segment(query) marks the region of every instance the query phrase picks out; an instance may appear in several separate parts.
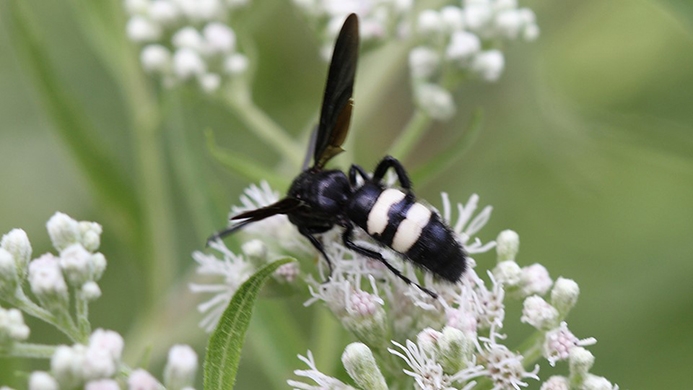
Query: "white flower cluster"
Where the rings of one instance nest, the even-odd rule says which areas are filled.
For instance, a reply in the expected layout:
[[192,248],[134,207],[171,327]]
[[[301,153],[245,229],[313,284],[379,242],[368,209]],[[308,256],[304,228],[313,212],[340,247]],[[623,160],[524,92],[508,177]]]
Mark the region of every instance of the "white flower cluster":
[[244,73],[248,65],[248,58],[237,51],[236,34],[225,22],[230,10],[246,4],[247,0],[125,0],[125,7],[130,16],[126,28],[128,37],[133,41],[142,45],[140,60],[145,71],[160,76],[165,86],[174,86],[184,82],[196,81],[204,91],[210,93],[220,89],[225,77],[229,78]]
[[28,390],[52,390],[82,388],[86,390],[120,390],[123,382],[127,383],[127,389],[136,390],[160,390],[164,388],[171,390],[192,390],[198,365],[197,355],[188,345],[175,345],[170,349],[163,376],[163,384],[143,368],[130,371],[126,374],[122,372],[121,356],[124,345],[122,337],[116,332],[98,329],[90,336],[88,345],[76,344],[72,346],[61,346],[57,347],[51,359],[50,372],[36,371],[29,376]]
[[100,244],[101,226],[96,223],[83,221],[79,222],[62,213],[57,213],[47,222],[47,229],[55,248],[60,252],[59,256],[47,253],[31,261],[32,248],[25,232],[20,229],[15,229],[3,236],[0,246],[0,297],[10,303],[27,299],[22,288],[23,282],[27,280],[32,292],[43,308],[59,317],[69,318],[69,303],[70,299],[68,286],[73,288],[77,299],[92,302],[102,294],[97,283],[106,269],[106,260],[103,254],[96,252]]
[[[88,321],[86,305],[100,296],[102,292],[96,282],[100,279],[106,267],[106,260],[103,254],[96,252],[100,245],[101,225],[93,222],[77,221],[65,214],[58,212],[50,218],[46,226],[53,245],[59,252],[59,256],[47,253],[31,261],[32,249],[26,233],[20,229],[14,229],[3,236],[0,242],[0,299],[17,307],[9,309],[0,308],[0,357],[37,357],[36,351],[52,351],[49,372],[38,371],[30,374],[28,381],[28,390],[52,390],[82,388],[89,390],[118,390],[122,388],[145,390],[160,390],[164,386],[170,390],[192,389],[198,365],[196,353],[188,346],[178,345],[171,348],[163,376],[163,385],[144,369],[131,370],[121,360],[124,343],[122,336],[113,331],[100,329],[90,332],[91,326]],[[56,347],[38,344],[25,344],[30,332],[23,320],[22,311],[56,326],[75,342],[72,346],[62,345]],[[38,304],[34,303],[24,291],[23,286],[27,282]]]
[[[319,371],[311,353],[301,358],[310,368],[294,372],[312,384],[290,379],[289,384],[296,389],[387,389],[384,377],[397,378],[401,371],[393,371],[392,355],[402,358],[403,372],[414,380],[416,389],[470,389],[476,386],[499,389],[527,387],[527,379],[539,380],[536,360],[542,355],[552,365],[561,360],[570,361],[570,376],[550,378],[542,388],[548,390],[562,387],[546,387],[561,381],[588,389],[617,389],[618,386],[590,387],[589,383],[601,386],[609,381],[588,373],[591,364],[585,364],[589,352],[582,347],[595,343],[594,339],[579,340],[567,328],[565,318],[577,301],[579,291],[577,283],[561,277],[554,283],[545,267],[539,264],[522,267],[514,261],[519,249],[519,235],[511,230],[502,231],[495,241],[484,243],[476,236],[488,221],[492,210],[489,205],[479,210],[479,197],[473,194],[465,204],[455,204],[457,218],[453,219],[453,206],[444,192],[441,216],[452,228],[470,256],[496,249],[498,261],[493,270],[485,272],[490,284],[477,275],[475,259],[468,257],[468,268],[460,282],[452,284],[436,280],[425,272],[422,278],[415,268],[393,252],[376,245],[364,232],[357,230],[354,239],[357,245],[379,251],[386,260],[411,280],[437,293],[439,297],[434,299],[416,287],[405,283],[380,262],[357,254],[342,246],[341,229],[336,228],[323,234],[321,238],[333,268],[330,275],[324,261],[318,261],[318,276],[304,274],[311,296],[306,305],[322,301],[333,313],[343,326],[362,342],[348,346],[342,358],[345,368],[356,385],[347,384]],[[248,226],[245,232],[255,238],[242,245],[244,256],[235,255],[219,242],[212,243],[212,248],[223,255],[221,259],[199,253],[193,254],[199,264],[197,272],[223,276],[224,282],[213,285],[193,285],[193,291],[216,293],[215,297],[200,306],[200,310],[209,312],[202,325],[211,330],[238,287],[263,263],[270,262],[274,253],[291,254],[300,259],[306,256],[305,241],[285,216],[275,216]],[[523,299],[525,304],[521,321],[531,325],[539,331],[538,343],[526,351],[515,352],[502,342],[506,299]],[[233,208],[234,214],[274,203],[280,197],[266,184],[249,187],[242,198],[243,207]],[[285,270],[274,276],[291,275],[292,280],[300,275],[297,270]],[[380,372],[376,360],[391,372],[384,376]],[[550,304],[541,297],[550,294]]]
[[498,80],[505,66],[505,60],[501,48],[506,41],[522,38],[527,41],[535,40],[539,34],[539,29],[535,21],[535,15],[530,8],[518,8],[517,0],[463,0],[454,5],[447,5],[438,10],[428,9],[419,14],[416,25],[413,29],[421,43],[409,52],[409,62],[416,101],[418,106],[435,119],[447,120],[455,113],[455,105],[450,92],[458,81],[468,76],[472,76],[491,82]]
[[406,21],[413,8],[413,0],[293,0],[294,4],[298,7],[315,26],[318,31],[323,43],[321,52],[326,61],[331,58],[333,43],[346,17],[351,13],[355,13],[359,15],[360,36],[366,45],[373,43],[382,43],[394,37],[399,37],[405,34],[407,27]]
[[[200,276],[221,278],[220,283],[210,282],[189,284],[193,293],[209,293],[214,294],[210,299],[198,305],[198,310],[206,315],[199,325],[207,331],[211,332],[236,291],[257,269],[283,256],[289,255],[300,258],[313,253],[312,248],[298,232],[285,215],[276,215],[246,226],[241,233],[250,239],[242,245],[242,254],[235,254],[220,240],[210,242],[209,247],[216,251],[218,255],[209,254],[199,251],[193,252],[193,258],[198,264],[196,271]],[[243,212],[267,206],[279,200],[279,193],[273,190],[264,180],[260,185],[251,185],[240,198],[241,206],[233,206],[229,216],[233,216]],[[299,263],[293,262],[279,267],[274,274],[275,279],[282,283],[294,283],[300,274]],[[272,236],[272,240],[265,239]]]

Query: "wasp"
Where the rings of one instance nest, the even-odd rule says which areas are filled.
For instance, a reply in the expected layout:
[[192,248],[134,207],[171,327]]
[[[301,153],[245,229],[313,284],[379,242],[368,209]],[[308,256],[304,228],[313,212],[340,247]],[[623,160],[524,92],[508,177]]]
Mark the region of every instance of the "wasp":
[[[218,239],[234,232],[249,224],[283,213],[323,256],[332,272],[333,267],[322,243],[316,236],[337,226],[344,228],[341,237],[345,247],[361,255],[380,261],[394,274],[408,284],[412,284],[436,299],[435,293],[413,282],[394,267],[379,252],[357,245],[353,239],[354,229],[362,229],[377,242],[394,250],[404,258],[429,271],[439,278],[453,283],[458,281],[466,269],[466,254],[455,233],[442,219],[437,212],[418,202],[412,191],[412,184],[402,164],[390,155],[382,159],[371,176],[358,165],[352,164],[347,174],[340,170],[324,169],[326,163],[343,150],[341,146],[347,137],[353,105],[353,92],[359,44],[359,25],[357,15],[351,14],[346,19],[336,41],[330,65],[323,99],[319,124],[313,134],[306,161],[312,156],[313,165],[308,168],[306,163],[301,174],[293,180],[286,197],[271,205],[242,213],[231,218],[239,222],[213,235],[210,240]],[[382,180],[389,169],[394,169],[400,188],[389,188]]]

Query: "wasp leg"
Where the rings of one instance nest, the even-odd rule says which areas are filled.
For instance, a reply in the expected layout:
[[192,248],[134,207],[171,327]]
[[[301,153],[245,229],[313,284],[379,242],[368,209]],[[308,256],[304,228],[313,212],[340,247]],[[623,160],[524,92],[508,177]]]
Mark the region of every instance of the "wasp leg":
[[331,261],[325,251],[322,243],[313,235],[315,233],[309,228],[299,228],[299,233],[308,239],[311,243],[322,255],[326,261],[328,265],[329,269],[329,275],[331,276],[333,272],[333,266]]
[[352,240],[354,226],[348,223],[342,236],[343,241],[346,247],[351,250],[364,256],[372,258],[380,261],[394,274],[409,285],[413,285],[436,300],[439,296],[430,290],[412,281],[386,261],[380,253],[358,246]]
[[411,191],[412,184],[407,174],[405,169],[402,165],[398,160],[391,156],[386,156],[381,161],[376,167],[373,175],[373,179],[376,183],[380,182],[383,178],[388,169],[394,168],[399,181],[402,188],[408,191]]
[[370,178],[368,174],[361,166],[354,164],[352,164],[349,170],[349,181],[352,187],[355,187],[357,183],[357,175],[361,176],[361,178],[365,181],[370,180]]

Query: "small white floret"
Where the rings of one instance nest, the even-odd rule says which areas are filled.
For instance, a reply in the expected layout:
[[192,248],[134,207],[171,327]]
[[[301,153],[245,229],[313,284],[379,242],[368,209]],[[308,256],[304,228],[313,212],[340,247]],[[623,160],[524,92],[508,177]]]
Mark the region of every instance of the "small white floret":
[[460,63],[464,63],[481,50],[481,42],[478,36],[472,33],[464,31],[457,31],[452,34],[450,41],[446,49],[446,57],[450,60],[455,61]]
[[171,68],[171,53],[166,47],[156,44],[152,44],[144,47],[140,55],[140,60],[145,71],[150,72],[156,72],[165,73]]
[[204,74],[206,70],[206,64],[197,52],[189,48],[183,48],[176,51],[173,58],[173,68],[174,72],[180,79],[185,80],[195,76],[200,76]]
[[56,212],[49,220],[46,225],[50,237],[54,247],[59,250],[62,250],[71,245],[79,242],[80,238],[80,234],[79,223],[64,213]]
[[434,75],[438,69],[440,64],[440,57],[436,51],[424,46],[420,46],[411,50],[409,54],[409,64],[411,71],[413,77],[419,79],[427,79]]
[[164,383],[167,388],[180,389],[193,385],[198,365],[198,357],[194,350],[189,345],[174,345],[169,351],[168,358],[164,372]]
[[36,371],[31,374],[29,378],[28,389],[31,390],[58,390],[59,386],[57,382],[49,373],[40,371]]
[[200,76],[198,80],[201,87],[204,92],[208,93],[212,93],[218,90],[221,84],[221,78],[219,74],[213,73],[207,73],[201,76]]
[[460,7],[452,6],[445,6],[440,11],[441,22],[447,31],[457,31],[461,30],[465,28],[465,16],[463,11]]
[[143,369],[135,369],[130,375],[127,381],[128,389],[133,390],[160,390],[163,386],[149,373]]
[[417,105],[433,118],[439,120],[448,120],[455,114],[455,105],[451,93],[438,85],[425,83],[417,86],[415,92]]
[[180,10],[173,1],[167,0],[154,0],[151,4],[149,8],[149,17],[155,22],[165,26],[170,25],[174,23],[179,19],[180,15]]
[[178,31],[173,35],[172,40],[173,45],[177,48],[186,48],[194,50],[198,52],[202,50],[204,40],[201,34],[193,27],[188,26],[183,28]]
[[438,33],[442,31],[443,26],[440,14],[434,10],[429,9],[422,11],[419,15],[417,23],[418,30],[422,35],[434,34]]
[[130,18],[126,27],[127,34],[130,39],[135,42],[150,42],[158,40],[161,37],[162,31],[158,24],[143,16],[137,15]]
[[503,72],[505,63],[503,54],[498,50],[490,50],[479,53],[475,56],[472,63],[472,69],[482,78],[487,81],[492,82],[497,81],[502,73]]
[[218,22],[210,23],[205,26],[202,33],[205,39],[205,46],[207,54],[224,53],[232,52],[235,48],[236,42],[236,37],[234,31],[226,25]]
[[244,55],[236,53],[226,57],[224,61],[224,69],[228,74],[235,75],[240,74],[245,72],[248,67],[249,63],[248,58]]

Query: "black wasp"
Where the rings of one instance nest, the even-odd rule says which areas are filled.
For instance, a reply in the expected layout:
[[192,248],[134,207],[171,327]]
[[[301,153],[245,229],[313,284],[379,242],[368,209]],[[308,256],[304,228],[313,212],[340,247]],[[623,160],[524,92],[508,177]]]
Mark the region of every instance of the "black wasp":
[[[344,228],[342,239],[346,247],[361,255],[381,261],[390,271],[409,284],[414,283],[386,261],[380,253],[353,243],[353,232],[356,225],[380,243],[386,245],[417,265],[450,282],[457,282],[466,268],[465,252],[452,231],[436,212],[416,201],[411,189],[411,182],[399,161],[388,155],[376,167],[372,178],[358,164],[350,167],[348,176],[340,170],[324,170],[325,163],[343,150],[341,146],[347,135],[353,103],[352,97],[359,43],[358,17],[352,13],[346,20],[336,41],[326,85],[319,124],[311,142],[313,166],[306,169],[294,180],[285,198],[271,205],[237,215],[231,218],[240,222],[214,235],[211,239],[216,239],[232,233],[251,223],[279,214],[284,214],[326,259],[331,271],[332,265],[321,242],[314,235],[326,232],[336,225]],[[390,168],[394,169],[402,189],[388,188],[383,184],[383,177]],[[435,298],[436,294],[416,284],[420,289]],[[363,184],[358,186],[357,177],[362,178]]]

